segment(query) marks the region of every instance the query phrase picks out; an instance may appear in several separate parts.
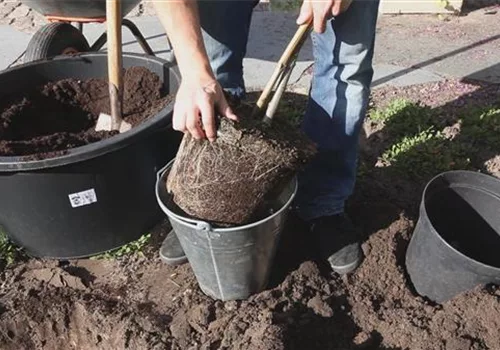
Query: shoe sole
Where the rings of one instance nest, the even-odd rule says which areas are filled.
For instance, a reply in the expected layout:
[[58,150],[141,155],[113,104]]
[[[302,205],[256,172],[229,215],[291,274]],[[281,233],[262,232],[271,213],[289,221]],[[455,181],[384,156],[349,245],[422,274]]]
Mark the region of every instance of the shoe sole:
[[347,265],[337,266],[331,263],[330,264],[331,267],[333,271],[341,275],[344,275],[352,272],[356,270],[361,264],[363,260],[363,257],[360,257],[360,258],[353,262]]
[[170,266],[177,266],[188,262],[188,260],[186,256],[183,256],[175,258],[167,257],[163,255],[161,253],[159,254],[161,261]]

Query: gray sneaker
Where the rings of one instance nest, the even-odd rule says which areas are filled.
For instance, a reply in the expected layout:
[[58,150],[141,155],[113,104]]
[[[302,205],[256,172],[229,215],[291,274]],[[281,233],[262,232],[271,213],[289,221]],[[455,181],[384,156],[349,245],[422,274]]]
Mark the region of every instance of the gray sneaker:
[[314,220],[311,227],[311,231],[317,242],[322,259],[326,260],[334,271],[341,275],[353,272],[361,263],[363,259],[363,255],[360,244],[360,238],[358,232],[348,217],[344,214],[339,214],[331,216],[323,217]]
[[179,241],[174,231],[172,229],[167,235],[162,244],[160,250],[159,254],[162,261],[169,265],[174,266],[182,264],[188,262],[187,258]]

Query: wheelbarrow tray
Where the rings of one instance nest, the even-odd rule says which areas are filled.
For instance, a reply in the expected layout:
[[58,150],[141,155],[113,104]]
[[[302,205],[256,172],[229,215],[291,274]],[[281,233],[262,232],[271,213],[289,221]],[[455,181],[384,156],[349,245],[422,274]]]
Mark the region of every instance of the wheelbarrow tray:
[[[95,19],[105,19],[106,15],[106,0],[41,0],[21,0],[22,3],[27,6],[46,17],[61,18],[75,18],[92,20]],[[122,0],[122,15],[124,17],[134,9],[139,4],[141,0]]]

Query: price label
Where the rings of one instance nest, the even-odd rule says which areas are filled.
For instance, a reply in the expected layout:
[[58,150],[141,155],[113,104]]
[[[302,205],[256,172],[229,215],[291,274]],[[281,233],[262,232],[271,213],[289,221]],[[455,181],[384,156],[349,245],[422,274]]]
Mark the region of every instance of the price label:
[[79,207],[92,204],[93,203],[97,202],[97,198],[96,193],[94,189],[90,189],[88,190],[71,194],[68,195],[70,203],[73,208]]

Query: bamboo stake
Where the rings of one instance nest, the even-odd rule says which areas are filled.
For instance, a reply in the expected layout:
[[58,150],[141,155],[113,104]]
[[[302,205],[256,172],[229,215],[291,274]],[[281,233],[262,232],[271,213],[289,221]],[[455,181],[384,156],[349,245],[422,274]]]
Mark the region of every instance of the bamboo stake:
[[311,28],[311,22],[309,22],[300,26],[286,48],[278,62],[276,67],[272,75],[260,96],[253,111],[254,116],[262,111],[269,99],[273,90],[279,82],[280,78],[283,77],[283,73],[290,64],[304,43]]
[[276,111],[282,96],[285,90],[296,62],[294,60],[289,67],[283,72],[283,77],[280,82],[273,97],[269,103],[264,118],[264,122],[271,123],[273,117]]

